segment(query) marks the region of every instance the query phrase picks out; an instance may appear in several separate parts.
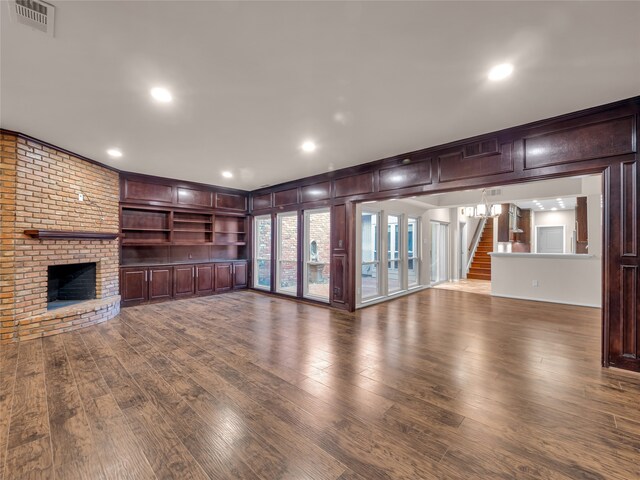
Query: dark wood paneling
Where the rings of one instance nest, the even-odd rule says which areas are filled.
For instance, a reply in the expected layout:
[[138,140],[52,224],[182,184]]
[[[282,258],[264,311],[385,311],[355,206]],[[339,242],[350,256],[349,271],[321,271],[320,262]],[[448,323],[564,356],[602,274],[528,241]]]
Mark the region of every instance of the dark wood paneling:
[[173,277],[172,272],[172,267],[154,267],[149,269],[149,301],[156,301],[170,299],[172,296],[172,281]]
[[272,196],[271,192],[266,194],[253,196],[253,202],[252,209],[257,210],[268,209],[272,207]]
[[233,267],[233,288],[246,288],[248,279],[248,269],[247,262],[234,262]]
[[173,281],[173,292],[174,298],[187,297],[193,295],[195,292],[195,273],[193,265],[177,265],[173,267],[174,276]]
[[177,204],[183,205],[209,208],[213,206],[213,193],[210,191],[199,190],[182,187],[177,187]]
[[525,138],[525,168],[529,169],[587,160],[597,158],[604,158],[631,153],[635,151],[634,139],[635,129],[635,120],[633,115],[601,122],[580,126],[533,137]]
[[482,141],[470,143],[471,144],[464,145],[463,149],[464,157],[467,158],[484,155],[501,153],[498,147],[498,140],[494,138],[495,139],[486,139]]
[[203,245],[186,245],[182,246],[171,246],[171,263],[198,262],[205,262],[211,260],[211,250],[209,246]]
[[638,297],[638,276],[639,268],[634,265],[624,265],[622,268],[622,289],[621,293],[622,309],[622,316],[625,320],[622,325],[622,339],[621,343],[622,349],[620,355],[636,359],[640,359],[640,332],[638,322],[638,306],[640,301]]
[[379,187],[380,191],[390,190],[419,185],[432,184],[432,174],[431,161],[430,159],[404,165],[394,166],[387,168],[380,169],[379,178]]
[[171,184],[151,183],[137,181],[126,178],[124,180],[124,186],[122,194],[123,201],[134,201],[139,200],[169,203],[173,203],[173,188]]
[[296,188],[280,191],[274,193],[274,207],[279,207],[284,206],[293,205],[298,203],[298,189]]
[[511,148],[511,144],[503,144],[501,147],[501,153],[496,155],[471,157],[465,158],[462,151],[454,152],[442,155],[438,157],[438,177],[440,182],[447,182],[457,180],[481,177],[513,172],[514,166]]
[[621,164],[622,188],[622,210],[621,215],[622,235],[622,254],[626,256],[638,256],[638,224],[639,220],[638,203],[637,166],[637,162],[625,162]]
[[123,268],[120,272],[120,286],[121,300],[124,305],[132,305],[145,302],[148,298],[147,271],[145,268]]
[[331,262],[332,263],[331,267],[332,283],[333,286],[331,300],[333,302],[342,304],[346,303],[345,290],[347,283],[347,258],[346,254],[333,254]]
[[368,172],[362,174],[336,179],[334,182],[334,196],[338,198],[341,197],[364,194],[373,192],[373,173]]
[[247,208],[247,197],[242,195],[238,195],[222,193],[216,193],[216,208],[220,209],[240,211],[245,211]]
[[227,291],[231,289],[233,285],[233,268],[231,263],[216,263],[215,266],[215,291],[220,292]]
[[332,213],[332,226],[331,230],[332,240],[332,248],[334,252],[337,251],[342,252],[346,251],[347,246],[346,243],[347,228],[346,221],[346,207],[343,203],[342,205],[334,205]]
[[310,202],[329,199],[330,197],[330,181],[314,184],[301,187],[301,202]]
[[195,281],[195,293],[198,295],[207,295],[212,293],[214,289],[214,264],[206,264],[202,265],[195,265],[196,280]]
[[587,197],[578,197],[575,212],[576,223],[575,227],[576,231],[576,253],[581,254],[588,254],[588,216]]

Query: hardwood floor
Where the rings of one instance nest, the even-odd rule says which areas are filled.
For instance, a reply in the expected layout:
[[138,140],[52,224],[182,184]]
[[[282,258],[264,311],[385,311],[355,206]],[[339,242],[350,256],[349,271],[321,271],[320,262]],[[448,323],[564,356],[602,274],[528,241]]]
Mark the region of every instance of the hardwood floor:
[[248,291],[125,309],[116,319],[101,325],[44,339],[0,346],[0,465],[6,479],[34,478],[193,479],[462,479],[483,478],[640,479],[640,375],[600,367],[600,310],[504,299],[449,290],[431,289],[349,314]]
[[491,295],[491,280],[465,279],[459,279],[461,280],[449,281],[433,286],[433,288],[480,294],[487,295]]

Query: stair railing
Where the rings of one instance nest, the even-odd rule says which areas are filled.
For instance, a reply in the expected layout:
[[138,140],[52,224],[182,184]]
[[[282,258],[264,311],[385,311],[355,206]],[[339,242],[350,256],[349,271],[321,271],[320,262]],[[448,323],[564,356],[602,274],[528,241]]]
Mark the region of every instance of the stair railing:
[[472,241],[469,247],[467,262],[465,273],[466,276],[470,268],[472,263],[483,232],[485,226],[487,221],[487,217],[482,217],[480,221],[477,226],[473,236]]

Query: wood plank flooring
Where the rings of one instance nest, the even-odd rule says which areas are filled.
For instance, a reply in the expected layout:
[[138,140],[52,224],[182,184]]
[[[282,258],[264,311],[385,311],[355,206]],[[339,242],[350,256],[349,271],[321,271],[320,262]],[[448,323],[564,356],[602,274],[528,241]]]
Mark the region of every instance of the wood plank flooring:
[[350,314],[248,291],[125,309],[116,319],[98,326],[45,339],[0,346],[0,478],[111,479],[476,479],[640,479],[640,375],[600,367],[600,310],[497,298],[439,289],[430,289]]

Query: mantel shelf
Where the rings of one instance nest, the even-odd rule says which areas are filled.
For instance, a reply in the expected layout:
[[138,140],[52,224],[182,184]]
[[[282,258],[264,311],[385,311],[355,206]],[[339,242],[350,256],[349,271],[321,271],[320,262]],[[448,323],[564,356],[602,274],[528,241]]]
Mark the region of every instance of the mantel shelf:
[[24,233],[32,238],[43,239],[62,239],[67,240],[82,239],[112,240],[118,238],[119,233],[99,232],[73,231],[47,230],[39,229],[34,229],[32,230],[25,230]]

